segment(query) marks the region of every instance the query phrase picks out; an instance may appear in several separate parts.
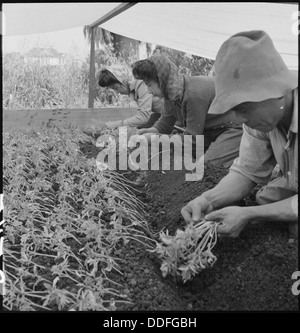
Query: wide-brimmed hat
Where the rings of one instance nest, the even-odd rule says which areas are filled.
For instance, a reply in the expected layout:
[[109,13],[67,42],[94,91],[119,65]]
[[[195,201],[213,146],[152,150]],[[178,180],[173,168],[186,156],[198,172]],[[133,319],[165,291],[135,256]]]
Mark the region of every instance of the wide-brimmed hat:
[[216,57],[215,66],[216,79],[215,83],[216,89],[216,95],[210,107],[208,113],[219,114],[225,113],[239,104],[246,102],[258,102],[273,98],[280,98],[298,86],[298,73],[288,69],[269,36],[265,31],[248,31],[235,34],[223,43]]

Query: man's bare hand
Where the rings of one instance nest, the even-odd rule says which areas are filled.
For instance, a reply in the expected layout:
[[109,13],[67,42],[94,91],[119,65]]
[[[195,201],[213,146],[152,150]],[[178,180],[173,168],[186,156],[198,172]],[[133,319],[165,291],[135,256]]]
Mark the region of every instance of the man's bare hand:
[[207,214],[213,211],[213,207],[211,203],[204,197],[203,196],[199,196],[193,200],[188,203],[187,205],[182,208],[181,213],[186,222],[198,222]]
[[249,221],[249,217],[247,207],[230,206],[230,207],[223,208],[219,210],[214,211],[210,213],[205,216],[205,220],[210,221],[220,222],[220,226],[218,226],[217,232],[224,235],[235,238],[239,236],[240,232],[242,231]]

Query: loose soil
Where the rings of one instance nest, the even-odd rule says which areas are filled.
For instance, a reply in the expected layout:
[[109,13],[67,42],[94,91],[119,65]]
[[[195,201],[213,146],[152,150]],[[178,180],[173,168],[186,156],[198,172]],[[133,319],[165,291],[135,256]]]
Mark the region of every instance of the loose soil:
[[[238,238],[219,238],[217,243],[213,250],[213,254],[217,256],[217,261],[213,267],[203,271],[191,280],[184,284],[180,281],[176,281],[170,276],[163,278],[160,271],[160,262],[156,254],[148,252],[145,246],[134,241],[130,242],[123,248],[115,252],[122,274],[116,273],[111,273],[111,278],[122,285],[122,294],[127,295],[131,303],[118,305],[117,310],[122,311],[268,311],[298,311],[298,298],[292,294],[291,288],[294,282],[291,277],[294,271],[298,271],[298,241],[289,242],[287,223],[264,222],[257,224],[249,224],[242,232]],[[178,228],[184,229],[185,223],[180,212],[181,208],[188,202],[214,186],[227,174],[228,170],[218,167],[206,166],[204,177],[201,181],[191,182],[185,181],[186,171],[141,171],[124,173],[128,178],[136,182],[137,197],[145,203],[149,228],[156,233],[163,229],[168,229],[170,234],[174,234]],[[255,205],[255,190],[240,205]],[[96,157],[95,147],[90,150],[85,149],[85,153]]]

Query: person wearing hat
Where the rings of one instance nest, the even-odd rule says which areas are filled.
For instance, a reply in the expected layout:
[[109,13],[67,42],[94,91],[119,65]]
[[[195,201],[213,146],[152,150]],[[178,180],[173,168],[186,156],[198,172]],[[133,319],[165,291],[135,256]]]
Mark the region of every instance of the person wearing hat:
[[[238,33],[225,41],[218,52],[215,63],[216,81],[216,96],[209,109],[209,114],[222,114],[229,111],[234,110],[239,121],[243,123],[243,134],[240,146],[240,154],[231,167],[229,173],[212,189],[203,193],[182,208],[181,212],[186,222],[198,221],[203,217],[207,220],[222,222],[218,227],[218,233],[236,238],[250,221],[258,222],[263,221],[286,221],[289,226],[290,237],[297,237],[298,223],[298,96],[298,73],[289,70],[275,48],[269,35],[263,31],[249,31]],[[247,207],[239,207],[234,205],[247,196],[256,184],[263,185],[256,195],[256,199],[259,206]],[[273,168],[278,164],[280,168],[280,176],[270,181]]]
[[135,62],[132,66],[132,70],[133,74],[136,79],[142,79],[147,85],[151,93],[155,96],[164,98],[164,106],[162,115],[158,121],[150,128],[138,130],[138,134],[143,135],[150,141],[152,134],[170,134],[179,123],[184,135],[191,135],[194,141],[194,156],[196,156],[196,147],[195,143],[197,135],[204,135],[204,160],[214,165],[221,165],[228,169],[239,154],[239,147],[242,134],[242,126],[237,120],[234,112],[218,115],[208,114],[209,108],[215,96],[215,78],[206,76],[189,76],[180,74],[177,66],[167,57],[161,54],[156,54],[146,59]]
[[111,128],[122,126],[131,126],[141,128],[145,128],[150,127],[159,119],[163,105],[163,101],[157,97],[153,97],[148,91],[147,87],[143,81],[134,79],[129,71],[124,66],[117,64],[100,69],[97,77],[97,81],[100,87],[107,87],[123,95],[128,95],[131,99],[137,103],[137,114],[124,120],[111,121],[104,124]]

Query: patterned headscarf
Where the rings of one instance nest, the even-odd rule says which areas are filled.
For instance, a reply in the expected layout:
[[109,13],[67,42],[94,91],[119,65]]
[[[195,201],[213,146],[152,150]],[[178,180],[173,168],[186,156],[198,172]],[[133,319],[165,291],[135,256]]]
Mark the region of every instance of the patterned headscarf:
[[133,76],[130,70],[128,69],[124,66],[117,64],[115,64],[113,65],[101,68],[101,70],[105,69],[109,71],[115,76],[117,80],[121,83],[127,88],[128,92],[130,91],[130,82],[134,80]]
[[179,73],[179,71],[177,67],[170,59],[163,55],[153,55],[148,59],[153,62],[157,70],[160,87],[163,93],[165,98],[172,101],[180,100],[182,96],[183,88],[183,75]]

